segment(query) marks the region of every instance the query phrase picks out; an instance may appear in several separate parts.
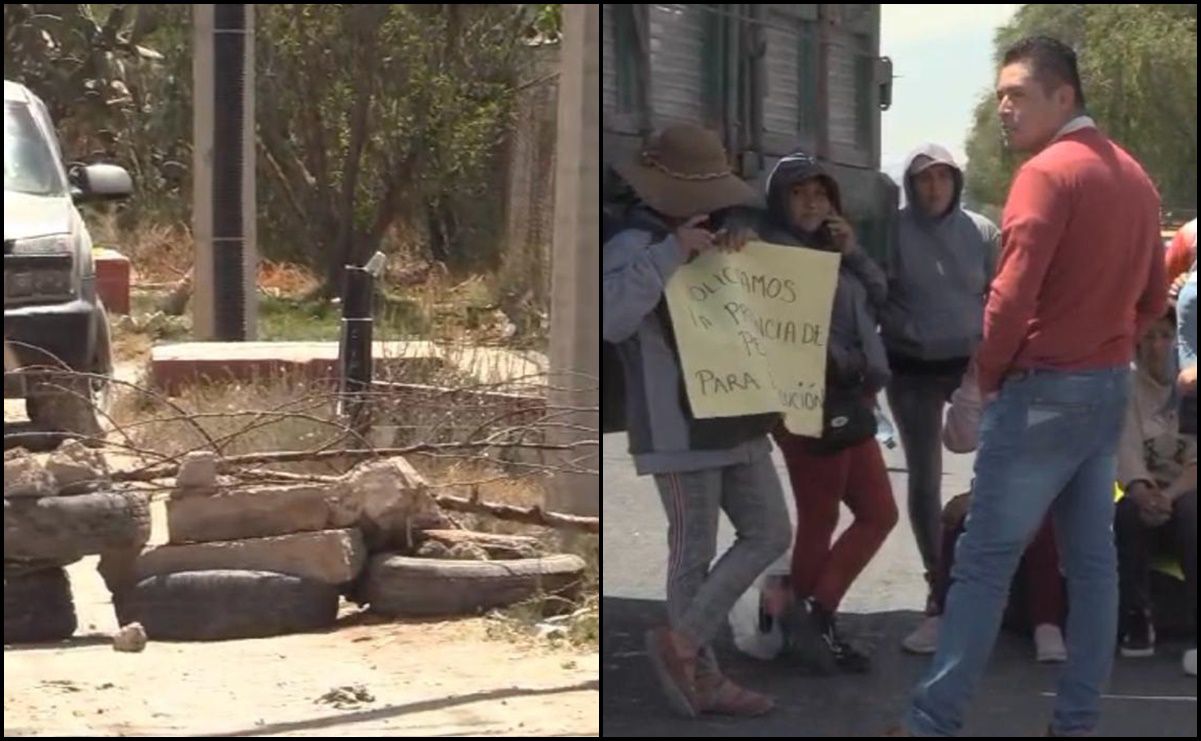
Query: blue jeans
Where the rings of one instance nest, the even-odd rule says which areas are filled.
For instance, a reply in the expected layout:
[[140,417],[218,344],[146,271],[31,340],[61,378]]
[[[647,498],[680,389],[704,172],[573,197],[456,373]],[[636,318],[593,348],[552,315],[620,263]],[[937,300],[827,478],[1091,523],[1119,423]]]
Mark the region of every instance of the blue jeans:
[[1092,731],[1098,723],[1100,696],[1111,672],[1117,634],[1118,604],[1117,559],[1113,532],[1116,450],[1129,392],[1129,368],[1124,367],[1088,372],[1033,371],[1010,378],[983,414],[975,472],[975,484],[966,529],[957,546],[951,586],[940,629],[939,644],[930,669],[917,688],[904,724],[914,736],[949,736],[961,729],[963,713],[990,658],[1013,575],[1023,552],[1050,508],[1068,585],[1069,615],[1066,627],[1068,658],[1060,679],[1052,727],[1057,735],[1083,735]]
[[1178,348],[1180,367],[1186,368],[1197,364],[1198,322],[1197,297],[1197,272],[1193,270],[1180,291],[1177,302],[1178,320]]

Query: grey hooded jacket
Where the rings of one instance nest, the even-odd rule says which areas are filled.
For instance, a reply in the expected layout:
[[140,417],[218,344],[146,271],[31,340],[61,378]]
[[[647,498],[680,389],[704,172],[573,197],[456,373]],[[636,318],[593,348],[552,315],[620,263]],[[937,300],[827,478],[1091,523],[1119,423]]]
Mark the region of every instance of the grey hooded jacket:
[[[932,143],[913,150],[906,163],[904,183],[907,205],[901,211],[895,248],[888,267],[888,302],[881,318],[883,338],[896,372],[904,372],[897,360],[908,366],[970,358],[982,338],[984,308],[1000,245],[1000,230],[987,218],[962,208],[963,172],[946,149]],[[931,218],[917,205],[911,171],[914,160],[923,155],[955,170],[955,195],[948,212],[938,217]]]
[[644,209],[637,209],[606,243],[602,251],[602,340],[615,345],[623,371],[623,387],[630,448],[639,475],[679,473],[750,463],[770,454],[771,447],[766,435],[781,419],[775,414],[707,419],[694,419],[689,408],[679,358],[663,296],[666,283],[685,260],[673,234],[655,215]]

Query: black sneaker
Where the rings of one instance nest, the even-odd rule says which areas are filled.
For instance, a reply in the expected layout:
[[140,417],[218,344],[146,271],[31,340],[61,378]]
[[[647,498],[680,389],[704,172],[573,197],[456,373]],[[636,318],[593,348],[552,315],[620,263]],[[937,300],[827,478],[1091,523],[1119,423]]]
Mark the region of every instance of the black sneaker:
[[1135,611],[1127,614],[1122,623],[1122,633],[1120,641],[1120,655],[1127,658],[1143,658],[1153,656],[1155,649],[1155,632],[1148,611]]
[[825,627],[824,610],[811,598],[797,600],[787,615],[785,620],[786,656],[811,673],[822,675],[829,675],[837,672],[838,666],[834,653],[825,638]]
[[842,638],[838,631],[835,616],[827,612],[818,604],[815,608],[821,612],[825,625],[822,637],[824,641],[828,646],[836,664],[841,671],[852,673],[867,673],[870,668],[870,658]]
[[798,602],[789,626],[789,643],[790,653],[808,668],[822,674],[831,674],[838,670],[854,673],[865,673],[870,667],[870,661],[867,656],[842,639],[838,632],[835,617],[811,597]]

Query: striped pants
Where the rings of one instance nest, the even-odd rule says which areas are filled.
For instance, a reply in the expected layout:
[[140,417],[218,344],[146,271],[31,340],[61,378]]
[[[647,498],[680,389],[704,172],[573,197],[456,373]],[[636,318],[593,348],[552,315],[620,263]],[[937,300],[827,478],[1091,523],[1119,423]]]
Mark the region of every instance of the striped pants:
[[[766,568],[787,550],[793,536],[780,481],[769,456],[764,454],[751,462],[695,472],[656,475],[655,480],[668,517],[669,560],[667,594],[667,607],[671,627],[697,644],[707,647],[722,627],[734,603]],[[736,541],[715,563],[719,516],[724,511],[736,529]],[[712,653],[706,648],[704,656],[712,662]]]

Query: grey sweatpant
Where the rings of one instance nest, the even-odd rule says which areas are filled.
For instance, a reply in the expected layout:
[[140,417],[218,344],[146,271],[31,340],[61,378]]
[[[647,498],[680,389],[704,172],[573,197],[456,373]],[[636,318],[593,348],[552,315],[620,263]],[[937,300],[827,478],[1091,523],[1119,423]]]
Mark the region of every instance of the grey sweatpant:
[[[669,555],[667,606],[671,627],[701,646],[707,647],[724,624],[733,605],[763,571],[788,549],[793,535],[780,481],[769,455],[762,455],[747,463],[694,472],[656,475],[655,480],[669,520]],[[737,540],[715,564],[719,515],[723,510],[736,528]],[[705,660],[712,661],[712,653],[706,648]]]

